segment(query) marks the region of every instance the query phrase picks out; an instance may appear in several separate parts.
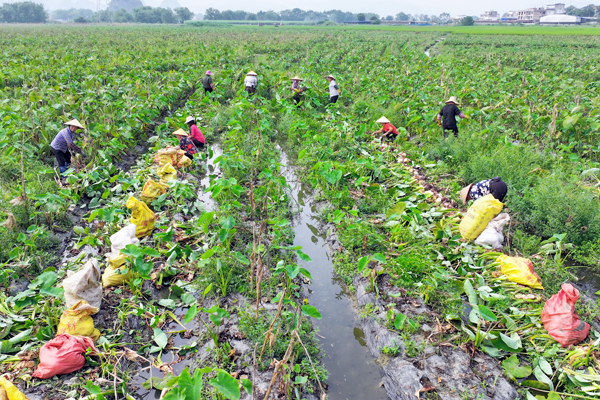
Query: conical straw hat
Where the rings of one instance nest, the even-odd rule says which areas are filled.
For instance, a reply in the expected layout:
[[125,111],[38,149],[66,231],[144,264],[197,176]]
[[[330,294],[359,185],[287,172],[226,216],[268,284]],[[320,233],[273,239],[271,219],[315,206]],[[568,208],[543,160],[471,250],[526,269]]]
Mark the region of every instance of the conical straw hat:
[[462,189],[459,195],[460,199],[466,204],[469,193],[471,188],[473,184],[470,184]]
[[383,115],[382,117],[375,122],[379,123],[390,123],[390,121],[384,116]]
[[181,128],[171,134],[176,135],[180,135],[188,137],[187,136],[189,135]]
[[85,129],[84,128],[81,124],[77,119],[72,119],[74,120],[69,121],[63,124],[69,126],[74,126],[81,129]]
[[251,71],[246,74],[248,75],[257,76],[257,73],[253,71]]
[[332,75],[327,75],[326,78],[328,78],[335,79]]
[[451,96],[449,100],[446,101],[446,104],[451,103],[455,103],[453,104],[457,105],[459,104],[456,97],[455,96]]
[[291,78],[291,80],[295,80],[302,81],[304,80],[298,76],[294,76],[296,77]]

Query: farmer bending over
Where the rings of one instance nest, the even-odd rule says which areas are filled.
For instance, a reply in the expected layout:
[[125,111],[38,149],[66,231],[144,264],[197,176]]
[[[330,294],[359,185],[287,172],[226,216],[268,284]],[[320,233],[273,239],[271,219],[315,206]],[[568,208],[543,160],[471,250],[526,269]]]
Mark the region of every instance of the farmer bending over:
[[205,139],[202,133],[196,125],[195,118],[189,115],[186,119],[186,123],[190,128],[190,133],[188,137],[194,144],[197,150],[204,149]]
[[254,94],[256,91],[258,81],[257,78],[258,74],[253,71],[250,71],[244,80],[245,89],[248,93],[250,95]]
[[188,135],[183,129],[179,129],[173,133],[179,140],[179,148],[185,152],[185,156],[192,160],[193,160],[193,155],[197,153],[197,149],[191,139],[189,139]]
[[458,116],[461,118],[468,119],[468,117],[461,112],[458,107],[458,103],[456,97],[452,96],[441,109],[437,116],[438,125],[443,129],[444,138],[447,138],[447,131],[454,132],[455,137],[458,137],[458,129],[455,117]]
[[74,133],[79,129],[85,129],[77,119],[74,119],[65,123],[66,127],[57,134],[50,145],[51,149],[54,154],[57,161],[61,177],[62,178],[66,177],[63,175],[70,165],[71,163],[71,154],[69,150],[71,150],[85,156],[80,148],[74,144],[73,139]]
[[461,190],[460,195],[461,200],[466,204],[468,200],[476,200],[489,194],[492,194],[494,198],[502,202],[507,193],[507,184],[499,177],[494,177],[494,178],[478,182],[467,186]]
[[372,133],[373,135],[383,133],[381,138],[392,142],[397,138],[398,134],[397,128],[393,125],[390,122],[385,116],[383,116],[375,122],[382,124],[382,128]]

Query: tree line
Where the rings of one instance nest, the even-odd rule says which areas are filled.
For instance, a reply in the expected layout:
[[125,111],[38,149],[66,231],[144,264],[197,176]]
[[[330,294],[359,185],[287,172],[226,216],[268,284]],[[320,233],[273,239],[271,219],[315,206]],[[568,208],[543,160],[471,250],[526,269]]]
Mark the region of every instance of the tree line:
[[144,6],[133,9],[130,13],[124,8],[116,11],[106,10],[94,13],[90,20],[92,22],[136,23],[169,24],[182,23],[193,18],[194,14],[186,7],[180,7],[173,10],[167,8]]
[[27,2],[5,3],[0,7],[0,23],[42,23],[46,22],[48,16],[47,15],[42,4],[38,4],[28,1]]

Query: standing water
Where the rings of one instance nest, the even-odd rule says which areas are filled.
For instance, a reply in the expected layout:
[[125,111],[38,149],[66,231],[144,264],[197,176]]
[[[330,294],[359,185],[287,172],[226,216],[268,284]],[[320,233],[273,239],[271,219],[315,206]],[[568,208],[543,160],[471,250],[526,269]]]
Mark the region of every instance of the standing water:
[[385,389],[380,385],[381,379],[379,368],[369,352],[363,339],[364,335],[358,323],[350,294],[341,280],[337,278],[333,266],[331,250],[325,240],[327,232],[321,228],[318,213],[309,187],[299,182],[293,168],[289,166],[287,156],[283,150],[281,162],[285,167],[283,174],[292,188],[292,196],[299,208],[299,214],[294,218],[295,246],[302,246],[303,252],[311,256],[312,262],[302,262],[302,266],[309,270],[313,280],[309,288],[309,302],[320,311],[323,319],[315,321],[319,331],[319,341],[324,353],[323,363],[329,374],[328,400],[383,400],[388,399]]

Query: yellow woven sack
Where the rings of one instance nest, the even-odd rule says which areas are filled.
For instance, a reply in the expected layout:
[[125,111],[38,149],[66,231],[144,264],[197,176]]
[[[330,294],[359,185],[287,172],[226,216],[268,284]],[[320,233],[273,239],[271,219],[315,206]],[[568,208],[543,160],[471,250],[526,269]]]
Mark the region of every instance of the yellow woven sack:
[[169,149],[162,149],[158,151],[153,161],[161,166],[163,166],[169,163],[172,165],[176,165],[181,156],[177,150],[173,148]]
[[18,388],[11,382],[5,378],[0,376],[0,386],[4,388],[6,391],[8,398],[8,400],[29,400],[28,397],[18,390]]
[[150,210],[146,204],[138,200],[132,196],[127,201],[126,205],[128,209],[132,209],[132,216],[130,220],[132,224],[136,225],[136,237],[142,237],[148,235],[153,231],[156,219],[155,214]]
[[465,240],[474,240],[478,238],[480,234],[484,231],[488,224],[503,208],[503,203],[493,197],[493,195],[489,194],[475,201],[464,216],[459,226],[460,233]]
[[60,319],[57,331],[57,335],[64,334],[69,334],[75,336],[86,336],[96,340],[101,336],[99,330],[94,328],[94,323],[92,318],[90,315],[98,312],[97,308],[90,305],[84,300],[82,300],[70,308],[64,311]]
[[166,192],[166,188],[162,184],[158,183],[151,179],[148,179],[144,186],[142,190],[141,197],[142,201],[147,201],[155,199]]
[[178,150],[178,154],[179,156],[178,161],[176,165],[174,164],[177,168],[182,168],[190,166],[192,162],[192,160],[186,156],[185,157],[185,152],[182,150]]
[[115,257],[109,257],[108,261],[110,265],[106,268],[102,276],[102,282],[104,288],[114,286],[118,286],[123,284],[129,281],[133,274],[130,270],[126,273],[119,273],[124,269],[126,262],[126,257],[124,254],[120,254]]
[[511,257],[504,255],[500,255],[496,261],[500,263],[502,273],[507,276],[508,279],[513,282],[531,287],[535,289],[544,289],[541,280],[534,270],[532,262],[528,259],[517,257]]
[[168,182],[177,178],[177,172],[175,168],[173,167],[171,163],[166,163],[163,167],[159,168],[157,172],[160,178],[160,182],[163,184],[167,184],[168,187]]

